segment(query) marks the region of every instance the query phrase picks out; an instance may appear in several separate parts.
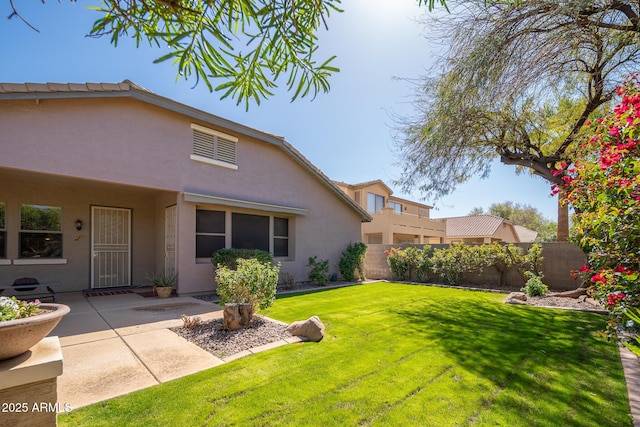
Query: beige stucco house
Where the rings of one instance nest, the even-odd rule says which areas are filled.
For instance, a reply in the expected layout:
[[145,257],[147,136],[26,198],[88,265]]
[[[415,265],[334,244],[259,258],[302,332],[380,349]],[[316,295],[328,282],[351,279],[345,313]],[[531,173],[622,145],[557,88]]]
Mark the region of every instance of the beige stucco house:
[[444,221],[430,219],[430,206],[418,203],[393,196],[391,189],[381,179],[357,184],[349,184],[342,182],[335,182],[349,197],[370,214],[373,219],[371,222],[362,223],[362,242],[369,244],[394,244],[409,243],[426,244],[443,243],[446,236],[446,225]]
[[491,243],[495,242],[516,243],[520,242],[519,236],[512,222],[496,216],[490,215],[473,215],[470,216],[443,218],[446,222],[446,239],[445,243]]
[[262,132],[157,95],[129,81],[116,84],[0,84],[0,284],[11,284],[17,277],[35,277],[42,281],[61,281],[63,291],[125,287],[145,285],[147,275],[163,271],[177,272],[179,293],[210,291],[215,288],[210,256],[218,247],[258,248],[271,251],[283,270],[295,274],[296,280],[306,280],[310,255],[329,260],[333,271],[345,246],[361,238],[361,223],[372,218],[283,138]]

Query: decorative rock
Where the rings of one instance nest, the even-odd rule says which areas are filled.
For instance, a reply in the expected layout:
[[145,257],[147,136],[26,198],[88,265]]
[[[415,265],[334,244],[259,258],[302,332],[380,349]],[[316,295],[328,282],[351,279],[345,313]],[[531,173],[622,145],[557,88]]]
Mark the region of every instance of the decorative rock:
[[527,295],[525,293],[521,292],[511,292],[507,297],[505,301],[506,303],[515,304],[526,304],[527,299]]
[[252,317],[251,305],[247,303],[229,303],[225,305],[223,313],[223,328],[230,330],[236,330],[249,324]]
[[306,320],[293,322],[289,325],[286,330],[293,335],[306,338],[311,341],[318,342],[322,340],[324,336],[325,329],[324,325],[317,316],[313,316]]

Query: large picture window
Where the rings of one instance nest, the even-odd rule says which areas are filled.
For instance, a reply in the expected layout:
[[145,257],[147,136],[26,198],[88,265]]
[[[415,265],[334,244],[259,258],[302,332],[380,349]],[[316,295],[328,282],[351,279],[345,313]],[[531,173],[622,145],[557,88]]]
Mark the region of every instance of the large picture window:
[[21,205],[20,212],[20,230],[19,249],[21,258],[62,258],[62,208],[56,207],[37,205]]
[[373,193],[367,193],[367,211],[370,213],[375,213],[381,211],[384,206],[384,197]]
[[269,251],[269,216],[233,213],[232,216],[232,247],[239,249],[257,249]]
[[210,258],[214,252],[225,247],[225,211],[196,210],[196,258]]
[[289,220],[285,218],[274,217],[274,238],[273,242],[274,254],[273,252],[274,257],[287,257],[289,254]]
[[6,258],[6,223],[5,218],[6,206],[4,202],[0,202],[0,258]]

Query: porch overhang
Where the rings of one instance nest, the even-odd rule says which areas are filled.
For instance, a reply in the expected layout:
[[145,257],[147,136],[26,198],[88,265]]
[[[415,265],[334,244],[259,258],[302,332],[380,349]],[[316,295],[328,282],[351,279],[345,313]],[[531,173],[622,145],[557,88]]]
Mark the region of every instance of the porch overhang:
[[183,197],[186,202],[233,207],[269,212],[276,213],[280,213],[292,215],[303,216],[307,214],[308,210],[303,208],[279,205],[265,203],[246,200],[234,199],[225,197],[199,194],[187,192],[183,192]]

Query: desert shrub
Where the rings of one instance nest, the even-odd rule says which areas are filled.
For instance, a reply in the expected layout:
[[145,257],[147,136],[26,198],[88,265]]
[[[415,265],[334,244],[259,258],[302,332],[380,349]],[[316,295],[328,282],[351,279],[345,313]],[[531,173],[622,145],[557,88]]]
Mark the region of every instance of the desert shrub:
[[274,266],[268,263],[262,262],[256,259],[247,259],[239,258],[237,261],[237,268],[234,270],[221,264],[216,270],[217,293],[222,304],[231,303],[249,303],[252,308],[252,313],[256,308],[265,309],[271,306],[275,299],[277,285],[280,268],[280,263]]
[[397,280],[405,280],[407,271],[409,270],[409,263],[406,254],[402,249],[396,248],[392,248],[385,251],[387,258],[387,262],[390,268],[393,278]]
[[425,282],[429,280],[433,276],[431,255],[432,253],[431,246],[425,245],[422,249],[418,249],[415,256],[410,257],[410,261],[411,267],[418,281]]
[[323,287],[329,280],[329,260],[318,260],[316,255],[312,257],[309,257],[307,267],[310,267],[311,269],[308,276],[310,281],[315,283]]
[[520,290],[524,292],[529,296],[545,296],[548,292],[548,287],[542,281],[542,276],[533,273],[529,271],[525,271],[524,274],[527,279],[525,286]]
[[218,266],[222,265],[234,270],[237,268],[237,259],[255,259],[262,263],[273,264],[273,256],[267,251],[255,249],[247,249],[225,248],[217,251],[212,255],[211,260],[214,268],[218,268]]
[[360,242],[350,243],[342,253],[339,263],[339,270],[343,278],[347,281],[355,281],[355,272],[357,269],[360,280],[366,280],[364,269],[364,260],[366,255],[367,245]]
[[387,262],[395,280],[412,280],[414,277],[423,282],[428,280],[432,274],[431,247],[428,244],[421,249],[413,247],[409,247],[405,249],[394,248],[384,251],[387,256]]
[[296,285],[295,282],[295,274],[291,272],[280,272],[279,280],[278,281],[278,285],[282,286],[285,289],[294,289]]
[[455,285],[460,281],[464,273],[476,270],[479,264],[477,260],[478,255],[478,251],[465,243],[456,244],[444,249],[435,249],[431,258],[433,274],[436,278],[449,285]]

